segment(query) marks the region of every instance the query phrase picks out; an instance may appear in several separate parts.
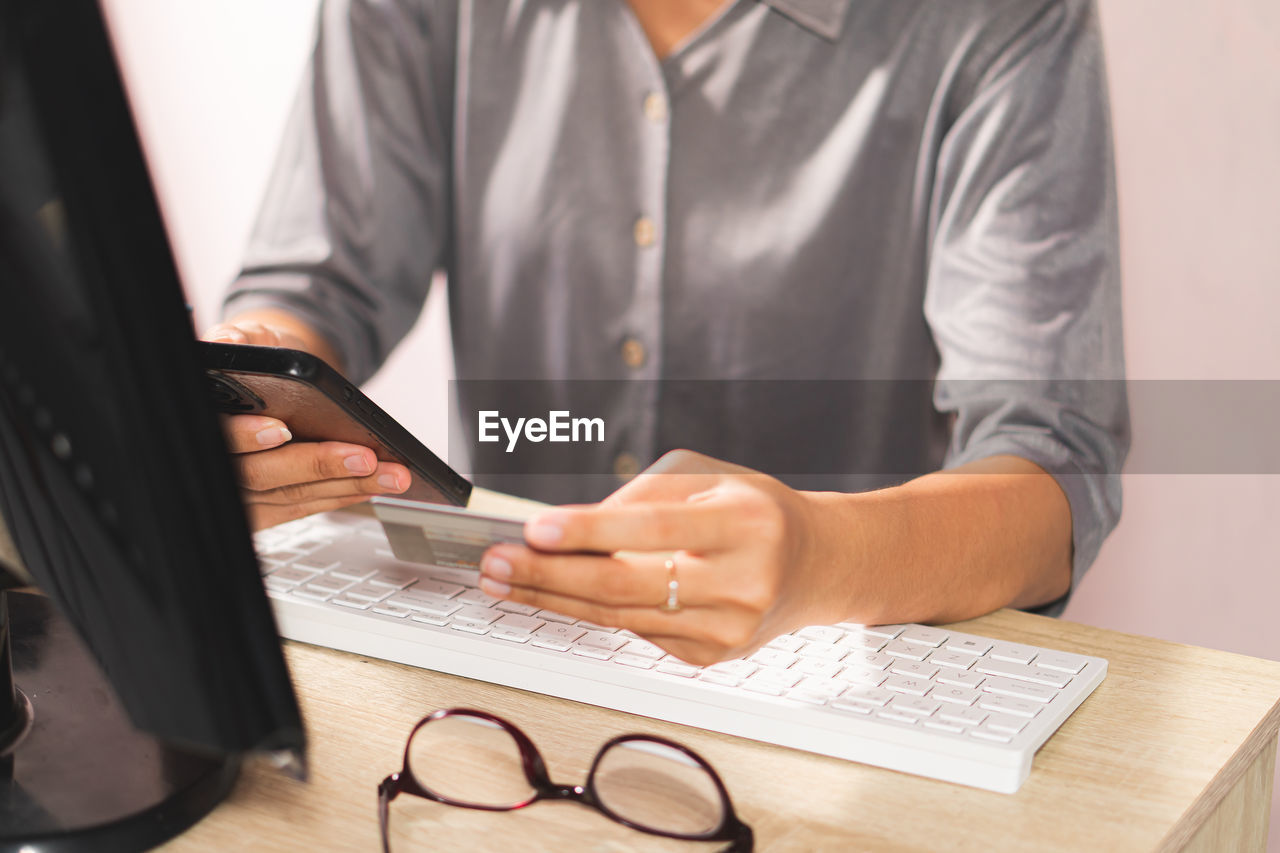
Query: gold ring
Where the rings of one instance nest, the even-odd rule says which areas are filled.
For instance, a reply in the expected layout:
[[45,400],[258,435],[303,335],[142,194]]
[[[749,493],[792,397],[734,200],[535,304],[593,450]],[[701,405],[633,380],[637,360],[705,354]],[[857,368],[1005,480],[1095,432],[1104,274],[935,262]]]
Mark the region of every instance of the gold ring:
[[661,611],[670,613],[679,612],[682,608],[678,599],[679,583],[677,577],[674,557],[666,559],[664,565],[667,572],[667,599],[658,607]]

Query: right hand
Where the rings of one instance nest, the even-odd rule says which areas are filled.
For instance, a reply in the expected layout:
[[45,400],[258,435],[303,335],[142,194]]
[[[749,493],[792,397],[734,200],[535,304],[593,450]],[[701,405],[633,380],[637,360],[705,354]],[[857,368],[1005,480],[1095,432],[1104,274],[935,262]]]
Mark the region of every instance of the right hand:
[[[404,492],[412,482],[409,470],[401,464],[379,461],[371,448],[340,442],[293,442],[287,424],[278,419],[259,415],[223,415],[224,429],[237,471],[237,476],[253,530],[258,530],[318,512],[330,511],[361,502],[376,494],[396,494]],[[299,337],[280,327],[256,322],[217,325],[204,334],[206,341],[306,349]]]

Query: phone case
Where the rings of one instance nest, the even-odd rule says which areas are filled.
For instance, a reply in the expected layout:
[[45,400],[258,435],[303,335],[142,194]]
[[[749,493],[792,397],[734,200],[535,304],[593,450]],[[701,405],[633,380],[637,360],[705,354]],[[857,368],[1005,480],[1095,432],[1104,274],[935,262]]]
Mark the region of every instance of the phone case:
[[308,353],[293,349],[207,342],[197,342],[211,397],[217,410],[233,414],[263,414],[285,421],[296,441],[339,441],[371,447],[379,460],[397,462],[408,467],[414,482],[400,498],[465,507],[473,485],[451,468],[327,363]]

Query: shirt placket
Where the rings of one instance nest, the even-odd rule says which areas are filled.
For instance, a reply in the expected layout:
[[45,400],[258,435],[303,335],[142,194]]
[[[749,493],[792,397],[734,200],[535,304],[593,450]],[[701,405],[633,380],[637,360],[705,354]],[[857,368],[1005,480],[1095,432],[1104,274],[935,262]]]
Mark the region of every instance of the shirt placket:
[[625,483],[655,458],[663,348],[663,298],[666,240],[671,104],[668,84],[658,63],[651,57],[637,76],[637,89],[628,108],[639,144],[634,205],[630,226],[634,257],[634,295],[617,355],[631,386],[626,394],[632,415],[625,445],[618,447],[613,462],[613,474]]

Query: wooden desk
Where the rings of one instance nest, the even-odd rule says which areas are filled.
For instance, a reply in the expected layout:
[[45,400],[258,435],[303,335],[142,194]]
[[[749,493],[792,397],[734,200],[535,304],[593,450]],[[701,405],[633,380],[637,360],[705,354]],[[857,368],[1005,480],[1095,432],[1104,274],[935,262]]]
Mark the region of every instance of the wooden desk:
[[[990,793],[344,653],[289,643],[287,654],[310,735],[310,784],[295,783],[261,765],[247,768],[230,799],[165,851],[247,850],[378,850],[375,785],[399,767],[404,741],[413,723],[437,707],[472,706],[501,714],[523,728],[541,748],[555,781],[581,783],[597,747],[614,734],[634,731],[661,734],[687,744],[708,758],[723,776],[739,814],[754,828],[759,850],[1088,850],[1260,850],[1265,849],[1280,708],[1280,663],[1135,637],[1007,610],[957,626],[957,630],[1108,658],[1107,679],[1037,754],[1030,778],[1017,795]],[[718,849],[712,845],[652,839],[571,803],[542,803],[517,813],[485,813],[401,797],[392,805],[393,851],[428,849],[598,851]]]

